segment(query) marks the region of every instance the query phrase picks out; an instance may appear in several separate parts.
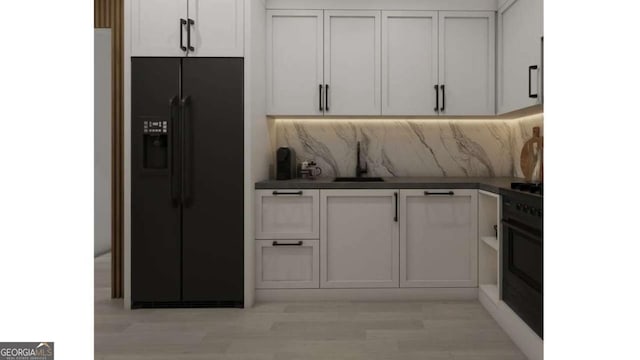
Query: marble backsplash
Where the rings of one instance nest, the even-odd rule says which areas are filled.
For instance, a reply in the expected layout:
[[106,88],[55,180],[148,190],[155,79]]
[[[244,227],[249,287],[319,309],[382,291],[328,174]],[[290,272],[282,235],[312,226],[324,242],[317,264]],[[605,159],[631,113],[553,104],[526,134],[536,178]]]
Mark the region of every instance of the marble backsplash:
[[305,160],[314,160],[322,170],[322,177],[354,176],[356,164],[356,144],[360,140],[362,160],[368,164],[368,176],[522,176],[519,164],[520,152],[523,145],[532,135],[532,126],[543,126],[543,115],[539,114],[516,119],[503,120],[497,119],[469,120],[463,119],[429,120],[415,119],[276,119],[275,124],[275,147],[290,147],[295,149],[298,162]]

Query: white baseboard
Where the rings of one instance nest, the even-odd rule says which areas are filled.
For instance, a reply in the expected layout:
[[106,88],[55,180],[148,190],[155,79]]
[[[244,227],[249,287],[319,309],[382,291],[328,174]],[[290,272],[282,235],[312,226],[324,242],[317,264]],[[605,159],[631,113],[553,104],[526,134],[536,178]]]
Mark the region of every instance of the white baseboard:
[[479,301],[508,335],[529,360],[542,360],[544,356],[543,340],[523,321],[511,310],[507,304],[502,301],[495,302],[482,291],[478,291],[478,297]]
[[470,300],[477,299],[478,295],[478,288],[380,288],[378,289],[256,289],[256,301],[290,302],[299,301],[409,301],[432,300]]

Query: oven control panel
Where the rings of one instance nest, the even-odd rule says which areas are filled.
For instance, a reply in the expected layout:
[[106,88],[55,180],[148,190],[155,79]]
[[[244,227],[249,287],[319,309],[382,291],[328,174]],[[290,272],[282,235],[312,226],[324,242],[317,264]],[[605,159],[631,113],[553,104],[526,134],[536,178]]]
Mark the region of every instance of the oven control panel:
[[515,207],[516,211],[520,212],[525,214],[532,215],[539,217],[543,217],[543,212],[542,208],[540,208],[533,206],[529,205],[525,203],[516,202]]
[[167,134],[167,121],[144,121],[143,124],[143,133],[146,134]]

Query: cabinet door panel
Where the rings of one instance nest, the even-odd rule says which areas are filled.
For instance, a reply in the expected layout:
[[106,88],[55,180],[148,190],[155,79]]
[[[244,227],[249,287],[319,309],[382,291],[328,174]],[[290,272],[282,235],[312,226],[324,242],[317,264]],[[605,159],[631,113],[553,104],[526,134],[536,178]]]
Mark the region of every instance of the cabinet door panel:
[[188,14],[190,19],[194,20],[195,24],[191,28],[191,43],[195,50],[189,52],[189,56],[212,57],[242,57],[244,53],[244,32],[243,28],[244,6],[244,1],[240,0],[188,0]]
[[320,93],[319,85],[323,85],[323,10],[273,10],[267,12],[267,97],[268,115],[322,115]]
[[[542,12],[542,0],[513,0],[505,4],[498,12],[498,109],[501,114],[541,103],[541,60]],[[529,66],[538,66],[537,70],[531,70],[531,90],[529,86]],[[538,98],[529,98],[529,90],[534,94],[538,94]]]
[[436,115],[436,91],[434,87],[438,82],[438,19],[437,12],[419,11],[383,11],[382,17],[382,115]]
[[319,239],[319,190],[294,190],[256,190],[256,239]]
[[[441,115],[495,115],[495,14],[491,12],[439,12],[439,83],[445,85],[444,95],[441,92]],[[442,110],[442,103],[444,99],[444,110]]]
[[321,288],[361,288],[398,287],[398,223],[394,221],[395,205],[394,190],[321,190],[321,228]]
[[328,112],[325,108],[325,114],[332,115],[381,115],[380,86],[380,58],[381,54],[380,45],[381,34],[380,11],[324,11],[324,74],[325,84],[329,85],[328,98]]
[[180,19],[187,19],[187,0],[132,0],[131,4],[132,52],[132,56],[185,56],[187,53],[180,48],[180,34],[183,33],[183,43],[186,47],[186,28],[180,24]]
[[258,240],[256,243],[256,288],[319,288],[319,255],[318,240]]
[[424,190],[401,190],[400,233],[400,275],[402,287],[477,287],[477,190],[430,190],[429,192],[444,192],[453,191],[455,195],[425,195]]

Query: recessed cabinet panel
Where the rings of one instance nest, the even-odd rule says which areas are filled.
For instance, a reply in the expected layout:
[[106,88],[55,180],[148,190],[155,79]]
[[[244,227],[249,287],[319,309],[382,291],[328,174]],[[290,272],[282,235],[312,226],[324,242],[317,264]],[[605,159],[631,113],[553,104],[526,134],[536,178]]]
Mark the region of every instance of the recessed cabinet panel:
[[321,288],[361,288],[398,287],[398,222],[394,221],[396,205],[394,190],[321,190],[321,197],[321,277]]
[[382,115],[437,115],[436,104],[437,95],[434,86],[438,84],[438,19],[437,12],[419,11],[382,11]]
[[132,0],[131,5],[131,43],[132,56],[186,56],[186,52],[180,48],[180,37],[182,32],[183,39],[183,43],[186,47],[186,27],[180,24],[181,19],[187,20],[187,0]]
[[541,103],[542,98],[541,91],[542,64],[541,53],[541,38],[543,34],[542,23],[542,0],[510,0],[498,12],[498,109],[501,114]]
[[191,28],[191,44],[195,50],[189,52],[189,56],[212,57],[242,57],[244,52],[244,42],[243,19],[244,13],[243,0],[188,0],[188,10],[189,18],[195,22]]
[[324,103],[322,96],[324,92],[323,67],[323,10],[307,10],[303,11],[289,10],[267,11],[267,113],[271,115],[322,115]]
[[430,189],[428,190],[401,190],[400,235],[400,275],[402,287],[477,287],[477,190],[468,190],[456,189],[452,190]]
[[495,12],[439,12],[439,83],[445,87],[441,88],[440,99],[440,115],[495,115]]
[[298,190],[256,190],[256,239],[319,239],[319,190]]
[[258,240],[256,243],[256,288],[319,288],[319,257],[318,240]]
[[332,11],[326,10],[324,14],[324,77],[325,83],[328,87],[325,92],[325,115],[381,115],[381,109],[380,76],[381,40],[380,11]]

